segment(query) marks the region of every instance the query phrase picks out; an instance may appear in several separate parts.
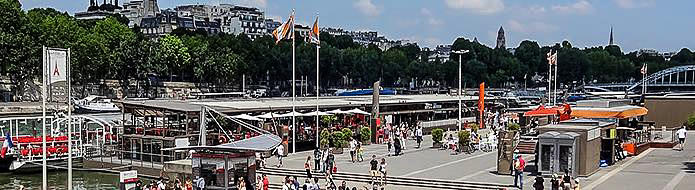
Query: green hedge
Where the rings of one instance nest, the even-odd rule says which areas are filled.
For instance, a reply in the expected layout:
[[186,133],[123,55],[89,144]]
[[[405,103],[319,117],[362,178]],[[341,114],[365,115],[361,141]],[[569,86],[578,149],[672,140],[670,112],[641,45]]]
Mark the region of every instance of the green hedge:
[[361,140],[363,143],[368,142],[371,138],[371,132],[369,128],[369,127],[364,126],[366,127],[361,127],[360,131],[361,139]]
[[443,139],[443,136],[444,130],[440,128],[436,128],[431,131],[433,140],[436,143],[441,143]]

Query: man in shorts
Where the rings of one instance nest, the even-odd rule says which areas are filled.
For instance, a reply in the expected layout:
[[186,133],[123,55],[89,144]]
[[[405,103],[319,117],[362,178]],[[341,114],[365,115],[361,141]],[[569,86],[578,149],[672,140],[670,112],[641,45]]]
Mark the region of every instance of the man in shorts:
[[677,135],[678,135],[680,151],[682,151],[685,145],[685,140],[687,131],[685,126],[682,127],[682,128],[677,131]]
[[378,171],[378,167],[379,163],[377,160],[376,155],[374,155],[373,154],[372,159],[370,162],[370,174],[372,181],[372,185],[375,182],[379,175]]

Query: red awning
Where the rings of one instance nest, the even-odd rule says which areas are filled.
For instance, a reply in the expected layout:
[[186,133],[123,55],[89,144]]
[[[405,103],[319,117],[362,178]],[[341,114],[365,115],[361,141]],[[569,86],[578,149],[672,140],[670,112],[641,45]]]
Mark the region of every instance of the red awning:
[[533,110],[525,112],[523,116],[530,117],[546,116],[553,115],[557,115],[558,113],[562,113],[563,109],[563,107],[551,107],[547,108],[542,105],[539,106],[539,107]]

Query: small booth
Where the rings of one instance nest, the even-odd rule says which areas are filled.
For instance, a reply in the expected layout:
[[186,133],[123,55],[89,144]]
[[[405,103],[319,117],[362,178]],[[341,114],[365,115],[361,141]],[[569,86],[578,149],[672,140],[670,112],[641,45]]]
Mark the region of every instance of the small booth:
[[572,176],[577,176],[577,172],[576,168],[579,168],[577,152],[578,147],[577,142],[580,135],[574,132],[566,132],[562,133],[554,131],[550,131],[539,135],[539,143],[540,149],[538,167],[539,172],[548,174],[557,173],[563,173],[565,170],[570,171]]
[[282,143],[282,139],[276,135],[270,134],[261,135],[242,140],[224,144],[212,146],[191,146],[175,148],[171,150],[195,150],[191,158],[192,174],[194,180],[204,180],[206,185],[206,189],[235,189],[240,180],[244,180],[245,184],[252,186],[255,182],[256,169],[255,152],[266,152],[270,151]]
[[568,169],[573,176],[588,176],[598,171],[599,165],[601,159],[602,141],[603,134],[607,134],[610,130],[615,128],[615,124],[613,123],[587,119],[573,119],[554,124],[543,126],[538,128],[539,134],[539,145],[540,151],[537,151],[538,171],[546,175],[550,175],[553,173],[564,173],[564,169]]

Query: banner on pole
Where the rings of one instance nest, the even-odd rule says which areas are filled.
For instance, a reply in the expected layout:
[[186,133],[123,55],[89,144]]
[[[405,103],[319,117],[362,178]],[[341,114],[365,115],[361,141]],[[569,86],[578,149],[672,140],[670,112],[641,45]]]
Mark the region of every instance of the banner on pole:
[[47,64],[44,70],[48,76],[49,80],[47,84],[51,84],[63,81],[67,81],[67,62],[68,64],[67,55],[67,50],[48,49],[46,53],[47,53]]
[[478,106],[480,117],[480,122],[479,127],[480,129],[485,128],[484,123],[485,125],[485,120],[484,111],[485,107],[484,103],[485,93],[485,82],[481,82],[479,86],[479,97]]

